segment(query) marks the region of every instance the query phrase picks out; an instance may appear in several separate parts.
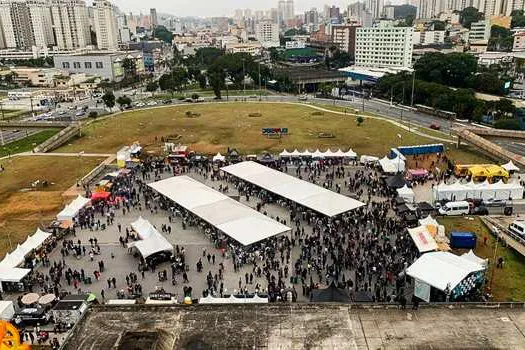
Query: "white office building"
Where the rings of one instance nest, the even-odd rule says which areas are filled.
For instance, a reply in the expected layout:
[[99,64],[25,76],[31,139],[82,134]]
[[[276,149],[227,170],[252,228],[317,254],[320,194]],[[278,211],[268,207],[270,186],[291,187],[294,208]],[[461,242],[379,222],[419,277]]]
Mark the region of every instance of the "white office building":
[[415,31],[413,34],[413,44],[416,45],[423,46],[436,45],[440,45],[444,44],[445,35],[445,31]]
[[490,33],[491,29],[490,20],[481,20],[483,21],[474,22],[471,24],[471,28],[469,34],[469,42],[471,42],[487,40],[490,38]]
[[56,39],[56,45],[59,50],[73,50],[85,47],[91,45],[91,36],[90,32],[87,7],[85,1],[81,0],[52,0],[50,4],[53,22],[53,29]]
[[377,27],[357,28],[356,37],[355,62],[356,66],[365,67],[373,67],[377,68],[384,67],[410,67],[412,63],[413,37],[413,28],[409,27],[394,27],[392,23],[381,21]]
[[266,48],[271,47],[280,47],[279,34],[279,25],[274,23],[270,20],[263,20],[257,24],[256,35],[257,40],[261,43],[262,46]]
[[116,8],[110,1],[104,0],[97,0],[93,3],[94,17],[94,21],[97,40],[97,47],[101,50],[115,50],[118,48],[119,36],[116,17]]

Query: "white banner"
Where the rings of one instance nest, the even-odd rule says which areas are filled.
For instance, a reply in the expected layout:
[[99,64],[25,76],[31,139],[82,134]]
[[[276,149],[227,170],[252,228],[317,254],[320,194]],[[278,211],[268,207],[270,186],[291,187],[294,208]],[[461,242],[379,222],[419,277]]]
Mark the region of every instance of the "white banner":
[[430,302],[430,292],[431,286],[428,284],[418,279],[415,279],[414,290],[414,295],[422,300],[427,301],[425,302]]

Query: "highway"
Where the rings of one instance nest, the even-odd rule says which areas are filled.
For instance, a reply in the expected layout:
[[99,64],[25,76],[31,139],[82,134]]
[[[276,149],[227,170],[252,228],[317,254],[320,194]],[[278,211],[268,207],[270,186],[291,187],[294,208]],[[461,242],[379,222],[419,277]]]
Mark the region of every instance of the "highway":
[[0,144],[1,146],[17,141],[26,137],[38,133],[44,129],[26,128],[21,129],[19,128],[2,128],[0,131]]

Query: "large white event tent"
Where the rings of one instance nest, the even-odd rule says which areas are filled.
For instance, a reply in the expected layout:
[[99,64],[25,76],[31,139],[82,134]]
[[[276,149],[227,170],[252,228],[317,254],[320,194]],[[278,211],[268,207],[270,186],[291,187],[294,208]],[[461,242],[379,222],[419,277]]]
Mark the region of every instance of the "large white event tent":
[[60,221],[73,221],[73,218],[78,215],[78,214],[80,210],[91,202],[91,200],[80,195],[64,208],[57,216],[57,220]]
[[448,285],[450,291],[452,290],[471,273],[481,271],[485,269],[483,265],[472,261],[471,259],[445,252],[431,252],[423,255],[414,262],[406,271],[407,275],[419,280],[441,291],[445,291]]
[[438,201],[443,199],[459,201],[470,198],[487,200],[490,199],[506,200],[513,199],[523,199],[523,187],[517,183],[509,183],[505,184],[502,180],[493,184],[491,184],[487,181],[477,184],[471,181],[471,183],[463,184],[458,181],[453,184],[441,184],[433,187],[433,198]]
[[28,237],[24,243],[17,245],[17,247],[12,253],[7,253],[4,259],[0,263],[0,291],[2,291],[1,282],[18,282],[28,274],[31,270],[29,269],[16,267],[25,262],[25,256],[33,250],[39,248],[51,234],[47,232],[38,229],[33,235]]
[[149,184],[149,186],[155,190],[217,228],[225,234],[240,243],[246,246],[283,233],[289,231],[290,228],[219,192],[187,176],[177,176]]
[[199,299],[199,304],[264,304],[269,302],[267,296],[266,298],[262,298],[256,295],[250,298],[239,298],[232,295],[230,297],[226,298],[215,297],[208,295],[207,297],[203,297]]
[[364,205],[364,203],[331,191],[319,186],[257,163],[250,161],[246,161],[221,168],[225,172],[280,196],[286,198],[303,206],[325,215],[331,217],[356,209]]
[[345,158],[354,159],[358,156],[351,148],[345,152],[340,149],[334,152],[329,149],[322,153],[318,148],[315,152],[311,152],[307,149],[302,152],[296,149],[292,152],[288,152],[286,149],[279,153],[279,157],[309,157],[321,159],[324,158]]
[[168,251],[173,251],[173,246],[163,235],[159,233],[151,223],[141,217],[135,221],[131,223],[133,230],[137,233],[141,240],[129,243],[127,247],[134,247],[138,249],[144,259],[149,256],[159,252]]

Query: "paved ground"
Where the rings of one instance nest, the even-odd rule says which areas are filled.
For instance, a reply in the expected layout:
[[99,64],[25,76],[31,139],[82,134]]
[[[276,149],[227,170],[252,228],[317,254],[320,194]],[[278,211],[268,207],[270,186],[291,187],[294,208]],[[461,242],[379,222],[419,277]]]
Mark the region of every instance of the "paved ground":
[[157,350],[186,349],[353,349],[525,349],[525,312],[521,309],[467,309],[429,308],[416,311],[378,308],[354,309],[342,305],[294,304],[273,304],[269,305],[219,306],[206,306],[202,305],[170,307],[158,306],[107,307],[92,309],[78,327],[65,348],[77,350],[92,349],[130,349],[121,342],[130,342],[130,332],[139,332],[143,347],[134,340],[135,349],[151,349],[147,344],[147,339],[157,339]]

